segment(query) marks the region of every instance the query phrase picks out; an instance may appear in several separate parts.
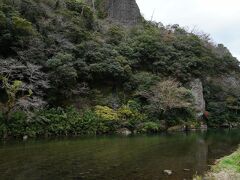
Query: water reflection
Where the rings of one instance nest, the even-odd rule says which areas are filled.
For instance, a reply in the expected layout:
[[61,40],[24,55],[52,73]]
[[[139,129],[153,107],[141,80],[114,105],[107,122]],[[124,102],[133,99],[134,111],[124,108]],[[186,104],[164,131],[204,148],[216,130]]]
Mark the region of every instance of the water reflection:
[[[236,130],[232,131],[210,131],[203,133],[182,133],[159,135],[149,136],[119,137],[114,136],[102,137],[77,138],[52,140],[30,141],[25,143],[21,142],[9,142],[0,146],[0,167],[1,179],[122,179],[126,180],[153,179],[191,179],[192,175],[196,173],[201,174],[207,170],[209,165],[216,159],[230,153],[235,149],[240,142],[240,131]],[[173,170],[173,176],[165,176],[162,171],[166,169]]]

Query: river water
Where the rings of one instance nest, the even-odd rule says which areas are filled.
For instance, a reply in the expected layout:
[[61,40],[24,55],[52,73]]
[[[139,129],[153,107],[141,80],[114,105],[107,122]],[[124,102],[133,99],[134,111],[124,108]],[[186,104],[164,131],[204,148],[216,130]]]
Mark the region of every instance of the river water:
[[[40,140],[30,140],[25,142],[19,141],[0,142],[0,179],[35,180],[52,180],[67,179],[86,180],[90,179],[103,180],[113,179],[120,180],[156,180],[160,179],[167,180],[175,180],[192,179],[193,175],[198,174],[200,175],[206,172],[211,164],[217,159],[234,151],[240,143],[240,130],[216,130],[205,132],[181,133],[154,135],[140,135],[127,137],[111,136],[68,138]],[[163,170],[172,170],[173,174],[169,177],[163,173]]]

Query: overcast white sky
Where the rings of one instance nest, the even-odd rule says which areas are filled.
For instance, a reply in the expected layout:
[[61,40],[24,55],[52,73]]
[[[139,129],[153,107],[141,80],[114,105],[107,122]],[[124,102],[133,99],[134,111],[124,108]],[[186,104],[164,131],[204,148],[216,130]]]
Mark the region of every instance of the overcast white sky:
[[201,31],[203,31],[211,35],[211,38],[217,43],[221,43],[228,47],[234,56],[240,60],[240,0],[136,0],[140,8],[141,12],[146,19],[150,20],[154,10],[153,21],[161,22],[165,25],[172,24],[178,24],[181,26],[192,28],[196,27]]

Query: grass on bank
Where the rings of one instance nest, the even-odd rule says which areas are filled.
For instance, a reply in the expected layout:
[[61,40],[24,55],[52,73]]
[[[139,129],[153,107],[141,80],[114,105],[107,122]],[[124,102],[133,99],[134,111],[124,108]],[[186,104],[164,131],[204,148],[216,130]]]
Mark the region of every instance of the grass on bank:
[[222,158],[223,159],[220,159],[218,163],[214,166],[213,167],[213,171],[215,172],[219,172],[225,170],[231,170],[235,172],[240,173],[240,147],[237,151],[230,155]]
[[216,165],[212,166],[211,170],[207,173],[204,177],[196,175],[193,178],[193,180],[236,180],[240,179],[240,146],[235,152],[228,156],[226,156],[222,158],[217,161]]
[[240,146],[239,149],[232,154],[224,157],[219,160],[216,165],[213,166],[212,169],[207,175],[204,179],[217,180],[235,180],[240,179]]

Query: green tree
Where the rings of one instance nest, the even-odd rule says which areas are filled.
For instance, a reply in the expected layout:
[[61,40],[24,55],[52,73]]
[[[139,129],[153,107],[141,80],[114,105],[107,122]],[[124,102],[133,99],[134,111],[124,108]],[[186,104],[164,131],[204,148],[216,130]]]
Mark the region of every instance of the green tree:
[[63,96],[62,98],[70,97],[72,94],[72,90],[76,87],[77,83],[77,79],[78,77],[76,69],[74,67],[74,63],[75,59],[74,58],[71,54],[65,53],[59,53],[57,54],[47,61],[47,67],[49,68],[50,72],[50,78],[49,76],[52,85],[51,88],[53,90],[54,96],[58,94],[59,97]]
[[5,138],[7,138],[9,132],[8,131],[8,126],[13,122],[10,122],[11,118],[12,118],[11,116],[19,107],[19,106],[18,102],[23,99],[30,97],[32,95],[32,91],[30,89],[27,95],[18,96],[20,95],[18,94],[22,89],[22,82],[18,80],[14,80],[11,84],[11,81],[10,83],[7,77],[1,76],[0,75],[1,84],[2,82],[2,87],[5,91],[7,95],[7,101],[4,103],[0,103],[0,111],[1,111],[4,122],[0,122],[7,128],[5,128],[3,136]]
[[19,91],[22,85],[22,82],[17,80],[15,80],[12,84],[10,83],[9,82],[7,77],[4,77],[0,76],[0,79],[2,83],[2,87],[6,92],[8,99],[6,103],[2,104],[0,104],[0,107],[3,114],[5,120],[8,121],[9,121],[10,117],[10,114],[14,108],[17,102],[17,94]]

